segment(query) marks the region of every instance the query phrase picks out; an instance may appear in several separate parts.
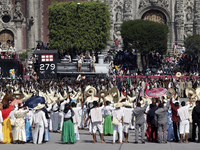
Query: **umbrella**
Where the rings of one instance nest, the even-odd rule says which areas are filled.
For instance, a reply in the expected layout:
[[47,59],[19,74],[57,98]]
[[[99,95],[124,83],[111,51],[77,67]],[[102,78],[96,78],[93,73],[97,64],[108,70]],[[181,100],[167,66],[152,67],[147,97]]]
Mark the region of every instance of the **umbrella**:
[[30,98],[24,103],[30,108],[34,108],[39,104],[37,103],[41,103],[44,102],[45,104],[45,98],[40,96],[35,96]]
[[44,43],[41,41],[36,41],[36,43]]
[[146,95],[148,97],[160,97],[166,94],[167,93],[167,89],[163,88],[154,88],[150,90]]
[[15,105],[22,104],[22,101],[20,100],[15,99],[9,104],[11,105]]

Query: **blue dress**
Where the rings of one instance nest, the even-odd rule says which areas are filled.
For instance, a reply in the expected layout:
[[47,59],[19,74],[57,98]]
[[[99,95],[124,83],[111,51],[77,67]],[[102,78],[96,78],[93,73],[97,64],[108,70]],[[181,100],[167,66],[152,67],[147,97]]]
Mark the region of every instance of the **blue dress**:
[[33,140],[32,133],[31,125],[30,124],[30,120],[29,119],[25,119],[25,129],[26,135],[26,139],[28,142]]
[[50,141],[49,129],[48,128],[46,129],[45,127],[44,134],[44,141],[46,142]]
[[167,140],[173,140],[174,138],[173,124],[173,122],[171,118],[172,118],[172,112],[170,111],[168,111],[168,122],[169,126],[168,127],[168,131]]

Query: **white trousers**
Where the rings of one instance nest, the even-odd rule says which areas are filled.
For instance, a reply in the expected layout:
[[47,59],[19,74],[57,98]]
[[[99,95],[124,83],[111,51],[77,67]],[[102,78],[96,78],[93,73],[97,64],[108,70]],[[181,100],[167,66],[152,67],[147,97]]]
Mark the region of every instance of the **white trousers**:
[[113,143],[115,143],[116,139],[116,135],[118,131],[120,138],[119,136],[120,140],[119,138],[120,142],[122,142],[122,138],[123,136],[122,132],[123,128],[122,127],[122,122],[121,124],[120,122],[118,126],[114,125],[113,126]]
[[2,128],[2,124],[0,122],[0,141],[3,141],[3,133]]
[[59,113],[59,117],[60,125],[60,131],[62,131],[63,123],[64,118],[63,113]]
[[53,112],[52,119],[52,121],[53,131],[57,131],[58,127],[58,121],[59,113],[57,112]]
[[40,144],[41,144],[43,139],[44,131],[44,125],[42,124],[43,125],[39,124],[35,124],[35,126],[34,124],[35,128],[33,132],[33,143],[36,144],[37,144],[37,140],[39,145]]
[[52,121],[53,117],[53,112],[51,112],[49,122],[49,130],[52,131],[53,129]]

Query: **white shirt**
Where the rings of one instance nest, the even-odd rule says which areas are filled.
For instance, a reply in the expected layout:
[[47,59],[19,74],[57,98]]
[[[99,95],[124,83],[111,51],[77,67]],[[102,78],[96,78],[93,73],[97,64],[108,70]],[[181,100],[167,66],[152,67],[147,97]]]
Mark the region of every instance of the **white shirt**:
[[64,111],[65,105],[67,103],[69,103],[69,99],[65,100],[61,103],[60,108],[61,111]]
[[93,58],[91,55],[90,59],[90,63],[95,63],[96,59],[94,55]]
[[80,109],[81,111],[81,107],[75,107],[77,108],[72,108],[75,114],[74,114],[73,118],[73,122],[74,124],[78,123],[78,120],[80,115],[79,114]]
[[122,117],[124,116],[123,111],[121,108],[119,109],[114,109],[112,113],[113,114],[113,118],[114,117],[120,122],[122,122]]
[[96,122],[101,122],[102,120],[102,113],[101,112],[102,108],[93,108],[93,110],[92,108],[90,112],[91,116],[91,119],[93,123]]
[[125,114],[127,115],[124,115],[123,120],[124,123],[130,123],[132,118],[133,108],[126,108],[126,106],[123,110],[123,114]]
[[107,115],[112,115],[112,110],[113,112],[114,108],[110,106],[105,106],[104,109],[104,113],[105,117]]
[[0,123],[4,122],[3,121],[2,112],[0,110]]
[[30,109],[28,113],[26,113],[25,118],[26,120],[27,118],[30,122],[31,125],[32,123],[33,117],[33,113]]
[[190,117],[189,114],[189,109],[190,105],[188,105],[183,107],[182,107],[177,110],[177,116],[179,116],[181,121],[187,120],[188,118],[188,121]]
[[72,114],[70,109],[67,113],[64,113],[64,118],[71,118]]
[[35,112],[33,116],[33,122],[34,124],[45,125],[43,126],[48,127],[47,120],[45,116],[45,113],[41,110],[39,110]]

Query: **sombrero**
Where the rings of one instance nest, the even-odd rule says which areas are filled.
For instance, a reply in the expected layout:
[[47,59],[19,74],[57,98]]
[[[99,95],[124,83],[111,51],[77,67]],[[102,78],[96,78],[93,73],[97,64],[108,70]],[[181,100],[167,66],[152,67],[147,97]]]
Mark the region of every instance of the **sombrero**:
[[177,78],[181,77],[181,72],[177,72],[176,75]]
[[185,93],[188,98],[194,98],[196,95],[196,91],[192,88],[188,87],[187,89],[186,87]]

